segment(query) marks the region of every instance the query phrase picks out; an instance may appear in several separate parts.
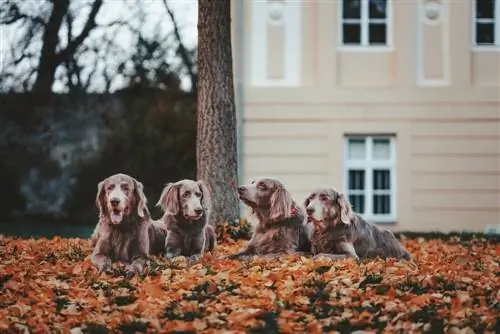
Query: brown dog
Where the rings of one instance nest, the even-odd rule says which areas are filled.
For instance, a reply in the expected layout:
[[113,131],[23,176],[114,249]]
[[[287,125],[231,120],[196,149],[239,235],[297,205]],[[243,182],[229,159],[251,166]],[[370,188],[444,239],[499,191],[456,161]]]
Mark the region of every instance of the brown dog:
[[96,204],[100,212],[99,221],[90,239],[90,243],[94,248],[91,257],[92,263],[98,268],[100,273],[111,268],[111,261],[119,261],[128,264],[126,270],[128,276],[144,271],[151,244],[156,246],[158,242],[150,237],[155,237],[157,233],[166,236],[166,231],[164,232],[151,221],[146,198],[143,191],[142,183],[125,174],[116,174],[107,178],[98,184],[98,189],[96,199]]
[[330,187],[323,187],[313,190],[306,199],[304,204],[308,217],[308,222],[314,225],[311,234],[311,251],[316,258],[322,256],[337,259],[351,257],[356,259],[381,257],[385,259],[390,257],[401,259],[411,260],[411,256],[397,240],[391,231],[383,229],[365,220],[358,214],[354,212],[343,194]]
[[249,184],[238,187],[238,194],[241,201],[245,204],[250,207],[258,222],[254,227],[252,237],[244,250],[236,254],[231,255],[227,258],[247,258],[253,255],[262,255],[268,257],[275,257],[282,254],[290,254],[300,252],[309,252],[309,242],[304,223],[305,217],[301,209],[297,206],[292,198],[290,193],[278,179],[270,178],[262,178],[254,181]]
[[169,259],[178,256],[188,256],[190,263],[200,258],[206,250],[213,250],[216,245],[216,239],[214,227],[208,223],[210,218],[211,206],[211,196],[203,181],[185,180],[167,184],[163,190],[157,205],[160,206],[165,213],[162,219],[167,230],[167,236],[165,240],[165,257]]
[[[164,223],[160,220],[151,220],[147,223],[148,225],[149,247],[149,255],[156,255],[163,254],[165,250],[165,239],[167,235],[167,231]],[[101,226],[100,222],[98,222],[89,240],[89,244],[91,248],[94,248],[100,236]]]

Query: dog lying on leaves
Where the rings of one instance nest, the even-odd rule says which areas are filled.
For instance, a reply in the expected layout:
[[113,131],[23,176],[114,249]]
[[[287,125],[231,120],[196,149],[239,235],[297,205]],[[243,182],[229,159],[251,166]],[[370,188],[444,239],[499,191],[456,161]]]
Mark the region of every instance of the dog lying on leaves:
[[126,270],[127,276],[142,272],[145,268],[149,254],[159,253],[163,251],[166,230],[162,224],[152,221],[147,206],[147,200],[144,194],[142,183],[127,174],[114,174],[99,183],[96,199],[96,204],[99,210],[99,221],[90,238],[90,245],[93,249],[91,261],[98,269],[100,273],[111,268],[112,261],[119,261],[127,264]]
[[384,229],[364,220],[361,216],[352,210],[350,205],[343,194],[330,187],[322,187],[311,192],[304,202],[306,210],[308,223],[313,224],[311,235],[311,252],[316,257],[326,257],[334,259],[340,259],[351,257],[357,259],[380,257],[384,259],[390,257],[400,259],[411,260],[411,256],[395,237],[391,231]]
[[241,201],[245,204],[250,207],[258,222],[254,227],[252,236],[245,249],[238,253],[228,256],[229,259],[248,258],[254,255],[259,255],[267,257],[275,257],[282,254],[288,254],[309,252],[310,245],[304,223],[306,218],[300,207],[296,205],[290,193],[278,179],[270,178],[262,178],[254,181],[249,184],[238,187],[238,194]]
[[209,223],[211,208],[211,196],[205,184],[201,181],[185,180],[167,184],[163,190],[157,205],[161,207],[164,212],[163,222],[167,231],[167,236],[165,240],[165,257],[170,259],[177,256],[184,256],[189,257],[189,263],[198,260],[206,250],[213,250],[216,245],[216,241],[215,228]]

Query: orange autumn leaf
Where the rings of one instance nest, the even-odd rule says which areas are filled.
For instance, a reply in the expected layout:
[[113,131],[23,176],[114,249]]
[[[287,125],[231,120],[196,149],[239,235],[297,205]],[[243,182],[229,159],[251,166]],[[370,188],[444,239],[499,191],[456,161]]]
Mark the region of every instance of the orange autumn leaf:
[[445,326],[449,331],[494,332],[498,307],[498,245],[498,241],[479,238],[468,240],[430,240],[407,238],[402,242],[415,258],[415,263],[393,260],[334,261],[314,260],[307,256],[290,255],[275,259],[254,258],[249,261],[217,260],[222,256],[236,252],[244,246],[246,240],[236,240],[237,231],[234,226],[224,232],[233,239],[219,243],[217,250],[191,266],[183,259],[169,261],[161,257],[152,257],[146,274],[129,279],[124,276],[124,266],[115,262],[112,272],[99,276],[89,260],[90,251],[87,240],[58,238],[52,239],[14,239],[0,236],[0,331],[11,333],[30,332],[34,333],[141,332],[157,333],[183,330],[201,333],[244,333],[248,332],[317,333],[356,331],[381,331],[389,333],[438,332]]

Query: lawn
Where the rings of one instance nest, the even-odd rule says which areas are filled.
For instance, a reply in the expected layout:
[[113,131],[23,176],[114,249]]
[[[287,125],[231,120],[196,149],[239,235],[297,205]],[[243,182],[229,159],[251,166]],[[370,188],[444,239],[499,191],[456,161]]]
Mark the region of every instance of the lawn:
[[182,257],[169,262],[161,258],[153,258],[147,275],[126,280],[121,266],[116,266],[114,274],[98,276],[89,261],[90,250],[85,239],[15,239],[0,236],[0,333],[57,333],[158,332],[219,332],[223,331],[265,333],[311,333],[334,332],[349,333],[356,330],[381,330],[400,333],[421,332],[479,333],[500,331],[500,276],[499,263],[500,247],[497,239],[449,237],[439,239],[403,238],[403,242],[415,258],[416,264],[387,260],[364,261],[360,263],[350,260],[333,262],[288,255],[278,261],[256,259],[249,262],[216,259],[221,255],[237,251],[245,241],[228,239],[220,244],[215,254],[206,254],[199,263],[189,266]]

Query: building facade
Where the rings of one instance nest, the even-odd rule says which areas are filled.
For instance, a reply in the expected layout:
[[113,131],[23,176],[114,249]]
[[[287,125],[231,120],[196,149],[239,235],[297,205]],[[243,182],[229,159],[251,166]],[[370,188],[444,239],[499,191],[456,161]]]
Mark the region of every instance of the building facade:
[[483,231],[488,224],[500,225],[500,0],[250,0],[233,0],[233,48],[240,145],[240,177],[244,182],[260,176],[276,176],[287,185],[296,200],[302,202],[309,191],[319,185],[332,185],[346,194],[354,208],[368,219],[394,230],[427,231],[431,230],[450,231],[462,230]]

